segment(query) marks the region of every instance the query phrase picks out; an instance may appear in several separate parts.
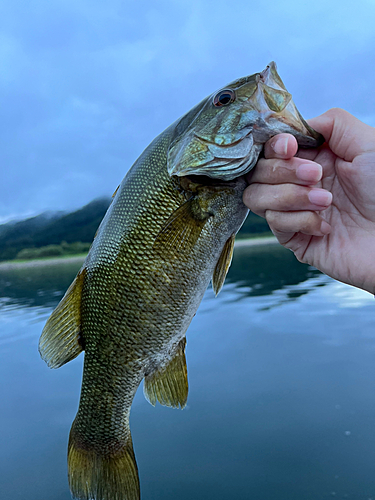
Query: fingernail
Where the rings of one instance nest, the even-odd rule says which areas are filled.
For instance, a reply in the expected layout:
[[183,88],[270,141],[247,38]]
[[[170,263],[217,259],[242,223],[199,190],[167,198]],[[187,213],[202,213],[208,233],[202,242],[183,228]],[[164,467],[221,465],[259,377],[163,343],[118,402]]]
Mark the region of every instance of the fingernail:
[[283,156],[287,155],[288,142],[288,138],[282,137],[283,138],[278,138],[275,142],[271,144],[272,149],[274,150],[277,155],[279,155]]
[[326,221],[322,221],[320,229],[320,232],[325,235],[329,234],[331,231],[331,227]]
[[310,163],[308,164],[301,164],[296,170],[296,174],[299,179],[305,181],[315,183],[319,181],[321,177],[322,173],[322,167],[318,164],[314,163]]
[[332,194],[328,191],[321,189],[315,188],[317,189],[313,189],[309,192],[308,197],[311,203],[315,205],[325,206],[329,206],[331,204],[332,200]]

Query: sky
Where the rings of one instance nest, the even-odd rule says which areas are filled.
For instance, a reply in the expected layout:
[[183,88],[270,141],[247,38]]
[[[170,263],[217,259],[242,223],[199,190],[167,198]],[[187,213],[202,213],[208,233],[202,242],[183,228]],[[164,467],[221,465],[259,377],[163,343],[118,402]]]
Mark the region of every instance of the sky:
[[341,107],[375,127],[375,0],[315,0],[309,3],[298,0],[269,1],[237,0],[126,0],[1,0],[0,12],[0,222],[33,215],[49,210],[74,210],[96,198],[112,194],[132,164],[150,142],[169,125],[205,97],[234,79],[263,70],[271,60],[275,60],[280,74],[304,118],[314,117],[332,107]]

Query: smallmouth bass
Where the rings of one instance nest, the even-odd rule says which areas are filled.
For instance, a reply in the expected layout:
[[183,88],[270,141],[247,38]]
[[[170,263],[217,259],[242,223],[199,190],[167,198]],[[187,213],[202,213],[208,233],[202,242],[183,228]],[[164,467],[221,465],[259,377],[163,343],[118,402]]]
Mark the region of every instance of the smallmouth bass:
[[44,327],[39,344],[40,354],[50,367],[58,368],[85,350],[81,396],[78,411],[71,428],[68,449],[68,469],[70,489],[74,498],[81,500],[140,500],[140,488],[129,423],[130,408],[137,388],[144,378],[144,394],[150,403],[183,408],[187,402],[188,386],[185,354],[186,332],[210,281],[217,295],[222,287],[231,262],[235,236],[249,212],[241,200],[246,184],[244,175],[253,168],[266,141],[279,132],[293,133],[301,147],[318,147],[324,140],[301,117],[277,72],[275,64],[271,63],[264,71],[235,81],[205,99],[163,132],[143,152],[122,181],[102,222],[81,270]]

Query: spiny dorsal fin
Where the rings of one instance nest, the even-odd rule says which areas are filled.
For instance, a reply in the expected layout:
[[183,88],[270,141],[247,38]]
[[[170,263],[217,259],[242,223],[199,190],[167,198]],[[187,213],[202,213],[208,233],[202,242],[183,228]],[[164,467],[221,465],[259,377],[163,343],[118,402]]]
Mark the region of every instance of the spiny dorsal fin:
[[235,238],[235,234],[232,234],[225,244],[221,254],[214,270],[212,278],[212,284],[215,295],[218,295],[223,285],[232,260]]
[[48,320],[42,332],[39,343],[39,351],[42,358],[51,368],[57,368],[75,358],[83,349],[79,336],[80,332],[81,316],[81,300],[82,290],[85,274],[84,268],[77,276],[56,308]]
[[163,405],[175,408],[184,408],[187,402],[188,390],[187,368],[186,363],[185,352],[186,338],[183,338],[179,343],[177,351],[175,355],[166,366],[156,371],[145,377],[144,384],[144,394],[147,399],[154,407],[157,401]]
[[182,205],[171,215],[162,228],[155,240],[153,247],[155,251],[160,253],[162,257],[166,259],[179,257],[180,253],[183,249],[190,252],[196,243],[204,226],[210,215],[201,210],[198,201],[194,199],[190,199]]

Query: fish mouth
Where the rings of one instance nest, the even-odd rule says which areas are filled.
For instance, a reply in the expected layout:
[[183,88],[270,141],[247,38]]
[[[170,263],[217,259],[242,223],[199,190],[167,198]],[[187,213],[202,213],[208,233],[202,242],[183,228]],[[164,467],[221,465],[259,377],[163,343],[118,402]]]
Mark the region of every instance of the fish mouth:
[[[263,94],[263,99],[258,96],[259,101],[264,101],[264,108],[261,112],[261,114],[267,124],[267,135],[276,135],[280,133],[290,133],[295,136],[300,147],[305,148],[316,148],[320,146],[324,143],[324,137],[312,128],[308,124],[301,115],[286,88],[277,71],[276,63],[273,61],[259,74],[258,87],[259,91]],[[261,130],[258,134],[259,143],[264,135]],[[260,130],[256,123],[253,129]]]

